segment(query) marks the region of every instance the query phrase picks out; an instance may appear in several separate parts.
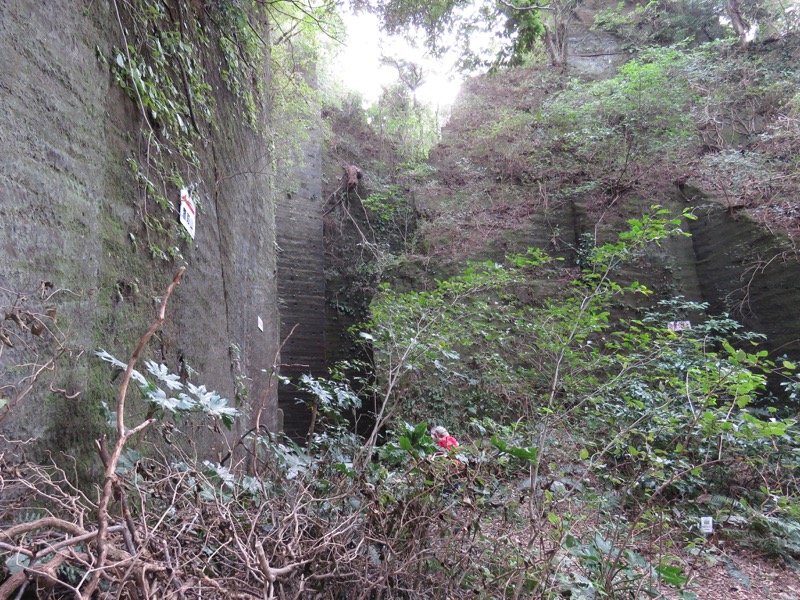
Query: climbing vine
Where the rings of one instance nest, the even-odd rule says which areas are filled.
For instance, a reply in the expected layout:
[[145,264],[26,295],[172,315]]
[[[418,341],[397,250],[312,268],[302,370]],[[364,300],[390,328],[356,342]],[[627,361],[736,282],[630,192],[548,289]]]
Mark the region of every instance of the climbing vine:
[[[209,44],[208,32],[196,18],[189,18],[188,9],[182,2],[166,3],[147,0],[124,0],[113,4],[122,39],[122,46],[112,48],[109,59],[98,48],[98,58],[109,65],[115,81],[135,104],[141,115],[141,127],[138,133],[138,150],[126,160],[138,184],[136,203],[137,212],[143,226],[144,243],[153,258],[168,260],[182,259],[180,243],[190,239],[177,220],[177,207],[171,198],[177,198],[177,189],[192,187],[200,167],[197,143],[202,131],[213,126],[214,100],[206,71],[200,59],[203,47]],[[140,242],[134,231],[130,236],[136,248]]]
[[[238,115],[243,124],[267,138],[270,150],[288,144],[319,110],[313,86],[309,81],[317,51],[315,41],[319,30],[333,36],[325,24],[332,20],[334,3],[326,0],[320,4],[297,2],[227,1],[204,3],[201,9],[186,0],[115,0],[113,5],[123,43],[106,54],[98,47],[98,58],[108,65],[115,81],[134,103],[141,115],[141,127],[137,135],[138,149],[127,161],[138,184],[137,211],[141,221],[145,247],[157,259],[182,261],[181,244],[190,238],[178,221],[177,193],[185,187],[197,200],[201,166],[199,147],[206,133],[217,129],[216,118],[222,109],[229,115]],[[273,168],[288,170],[302,154],[292,149],[282,154],[293,158],[279,163],[273,151]],[[234,105],[218,106],[219,80],[235,99]],[[129,233],[136,247],[141,243],[135,232]],[[269,124],[261,115],[270,114]]]

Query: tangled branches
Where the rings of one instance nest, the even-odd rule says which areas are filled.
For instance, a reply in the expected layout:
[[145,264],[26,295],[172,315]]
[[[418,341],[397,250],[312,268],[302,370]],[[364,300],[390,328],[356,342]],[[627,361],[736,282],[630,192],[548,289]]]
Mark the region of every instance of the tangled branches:
[[[664,586],[682,587],[690,578],[665,550],[696,535],[676,528],[664,535],[676,511],[693,516],[676,498],[723,506],[714,516],[720,522],[733,511],[774,532],[770,539],[776,550],[796,559],[797,440],[794,419],[761,420],[736,408],[762,385],[763,377],[748,370],[762,356],[728,348],[731,356],[701,355],[708,333],[696,340],[663,332],[646,355],[631,354],[625,362],[647,361],[608,386],[602,381],[567,419],[551,384],[550,400],[536,423],[499,424],[487,418],[464,425],[463,445],[445,452],[434,444],[425,423],[397,426],[376,449],[376,434],[365,440],[328,422],[304,449],[253,429],[235,447],[249,452],[245,458],[233,451],[225,465],[199,460],[180,449],[190,447],[178,417],[193,406],[213,419],[233,416],[223,399],[151,362],[145,364],[155,384],[133,368],[139,353],[165,317],[166,301],[182,276],[180,271],[164,295],[159,317],[127,364],[99,352],[97,356],[125,370],[115,416],[116,438],[97,442],[106,477],[92,494],[76,488],[64,468],[25,462],[25,443],[0,456],[0,600],[33,594],[40,598],[198,599],[273,598],[364,600],[376,598],[553,598],[576,593],[639,598]],[[154,409],[136,425],[124,412],[127,384],[133,378]],[[146,427],[161,429],[170,451],[143,442],[133,450],[127,442]],[[564,381],[576,355],[560,353],[553,381]],[[552,316],[568,318],[570,342],[579,338],[575,310],[569,305]],[[481,280],[448,281],[448,297],[472,289]],[[662,329],[639,322],[649,337]],[[587,378],[586,362],[577,362],[579,377]],[[687,355],[696,361],[688,375],[684,368]],[[795,366],[783,360],[782,369],[794,371]]]
[[[75,487],[62,467],[39,465],[11,458],[25,455],[26,442],[5,442],[8,452],[0,456],[0,550],[6,558],[0,600],[19,597],[32,590],[37,597],[108,598],[296,598],[321,597],[368,598],[390,591],[394,597],[420,597],[431,587],[441,589],[452,556],[468,558],[454,547],[470,543],[464,527],[457,525],[448,495],[440,493],[450,485],[449,463],[422,461],[418,469],[377,487],[324,455],[288,470],[286,462],[305,456],[267,438],[242,441],[257,449],[263,469],[257,477],[249,476],[243,463],[227,467],[197,460],[174,448],[170,457],[149,446],[146,456],[127,447],[133,435],[158,422],[152,415],[134,426],[125,425],[125,403],[129,379],[143,379],[134,367],[143,348],[165,319],[166,302],[184,274],[182,268],[164,294],[158,320],[142,339],[124,371],[117,404],[115,441],[97,440],[98,451],[105,468],[105,478],[93,497]],[[177,437],[181,432],[166,420],[160,425]]]
[[[469,561],[470,537],[466,528],[456,521],[455,511],[439,495],[447,479],[446,466],[430,461],[416,483],[408,481],[393,496],[331,469],[320,480],[318,472],[288,480],[279,460],[259,479],[235,475],[233,470],[208,463],[141,458],[131,453],[123,456],[116,471],[117,493],[104,538],[105,562],[100,564],[100,529],[95,523],[100,504],[71,487],[64,472],[54,468],[2,464],[2,522],[19,521],[0,533],[0,548],[13,556],[7,562],[10,574],[0,588],[0,600],[10,598],[29,587],[40,597],[90,598],[91,582],[96,577],[101,598],[371,598],[389,590],[393,597],[425,597],[425,589],[447,587],[445,576],[465,567],[449,564],[452,560]],[[467,506],[458,517],[470,518]]]

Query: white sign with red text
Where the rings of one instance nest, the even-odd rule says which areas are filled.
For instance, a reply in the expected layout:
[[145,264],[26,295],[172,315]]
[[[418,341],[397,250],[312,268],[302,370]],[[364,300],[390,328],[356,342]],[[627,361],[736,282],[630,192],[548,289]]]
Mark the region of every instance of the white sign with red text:
[[190,195],[188,189],[182,187],[181,192],[180,217],[180,222],[185,228],[193,240],[195,236],[196,204]]

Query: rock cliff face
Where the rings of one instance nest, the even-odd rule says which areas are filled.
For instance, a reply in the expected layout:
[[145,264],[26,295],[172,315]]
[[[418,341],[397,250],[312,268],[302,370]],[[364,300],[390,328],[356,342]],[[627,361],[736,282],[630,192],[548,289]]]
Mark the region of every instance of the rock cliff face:
[[[207,69],[217,110],[216,126],[200,133],[199,167],[189,180],[200,203],[194,240],[178,242],[181,258],[172,262],[153,258],[147,250],[149,233],[142,224],[142,199],[127,160],[138,153],[137,132],[146,125],[137,107],[114,81],[108,64],[97,59],[123,44],[116,2],[32,2],[13,0],[0,4],[0,144],[0,284],[6,309],[26,293],[26,300],[58,305],[58,324],[72,351],[42,385],[17,404],[0,423],[0,434],[10,438],[35,440],[36,447],[81,457],[92,455],[94,440],[105,431],[101,403],[115,404],[113,372],[92,355],[100,346],[126,362],[140,337],[155,320],[157,300],[184,260],[188,271],[167,307],[167,321],[144,355],[164,363],[172,372],[189,372],[192,382],[204,384],[232,401],[237,396],[244,416],[230,438],[249,428],[251,415],[262,400],[267,405],[261,423],[275,428],[277,399],[268,375],[278,347],[280,323],[277,286],[276,227],[288,233],[301,246],[305,239],[321,239],[315,227],[306,228],[307,212],[319,211],[319,193],[309,190],[282,200],[281,222],[277,223],[269,143],[246,122],[216,71]],[[31,337],[0,354],[0,385],[19,383],[21,371],[13,369],[35,354],[45,358],[52,350]],[[201,453],[213,459],[226,453],[217,436],[204,436],[206,422],[185,427]],[[220,61],[213,44],[206,45],[202,59],[208,66]],[[179,189],[166,185],[165,194],[177,209]],[[266,130],[268,115],[262,110],[260,131]],[[299,270],[307,259],[300,257],[290,268]],[[132,419],[143,414],[141,406],[130,414]],[[306,244],[309,254],[322,250]],[[14,389],[5,387],[2,396],[8,396]]]
[[597,12],[604,9],[614,8],[618,3],[605,0],[584,0],[573,12],[568,31],[568,48],[567,67],[572,75],[587,78],[602,78],[612,76],[617,68],[627,60],[628,56],[621,46],[618,39],[603,31],[592,28]]
[[795,248],[791,241],[777,235],[740,214],[735,214],[715,203],[702,203],[695,210],[698,218],[691,226],[693,251],[692,262],[699,281],[702,300],[708,302],[714,314],[729,313],[749,330],[767,335],[767,347],[778,356],[784,354],[796,361],[800,356],[800,315],[796,309],[800,295],[800,267]]
[[[296,151],[303,154],[295,161],[301,167],[293,172],[292,181],[281,182],[277,194],[278,287],[281,336],[280,374],[295,381],[302,375],[324,376],[326,371],[325,296],[325,274],[323,232],[322,151],[321,133],[320,129],[312,129]],[[307,435],[310,422],[310,411],[297,401],[308,397],[298,393],[294,385],[281,385],[278,391],[278,404],[283,418],[282,427],[287,434],[298,439]]]

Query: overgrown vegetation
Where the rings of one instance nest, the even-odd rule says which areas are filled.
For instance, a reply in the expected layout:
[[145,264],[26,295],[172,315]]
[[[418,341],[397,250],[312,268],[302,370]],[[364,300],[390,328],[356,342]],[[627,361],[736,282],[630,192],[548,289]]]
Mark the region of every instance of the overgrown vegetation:
[[186,188],[203,211],[203,199],[216,192],[203,183],[202,149],[218,129],[217,116],[220,98],[227,107],[229,100],[219,93],[222,84],[230,94],[240,125],[265,138],[265,146],[286,149],[281,153],[271,153],[268,164],[284,179],[301,161],[299,145],[303,132],[318,125],[319,99],[313,85],[313,73],[325,35],[335,38],[339,24],[332,2],[283,1],[267,3],[256,0],[209,3],[199,7],[183,0],[168,2],[148,0],[120,0],[113,3],[124,45],[109,52],[97,48],[98,58],[108,64],[115,79],[141,113],[141,129],[137,134],[138,150],[127,160],[140,189],[135,205],[143,226],[129,233],[136,248],[141,241],[153,258],[183,261],[182,247],[191,240],[178,221],[178,202],[181,189]]
[[[181,423],[195,410],[227,423],[237,415],[219,395],[182,381],[162,365],[147,363],[148,377],[134,369],[140,352],[164,319],[166,304],[182,272],[164,294],[159,318],[126,364],[101,351],[97,356],[124,370],[113,418],[115,435],[98,446],[106,473],[99,499],[73,488],[65,471],[41,466],[3,464],[3,521],[14,524],[1,533],[7,578],[0,591],[5,596],[31,585],[41,593],[90,595],[93,590],[128,598],[140,593],[169,597],[425,597],[431,590],[453,597],[655,596],[664,586],[682,588],[689,582],[689,569],[678,550],[688,545],[714,552],[698,531],[699,516],[712,516],[725,536],[748,539],[790,562],[799,558],[798,462],[800,439],[795,420],[758,404],[765,391],[765,373],[779,373],[791,391],[800,388],[794,363],[771,360],[727,319],[711,319],[683,332],[672,332],[666,323],[701,307],[685,303],[662,304],[638,318],[609,319],[611,313],[629,294],[649,294],[639,283],[620,284],[615,275],[649,245],[682,233],[681,220],[659,210],[635,220],[617,240],[586,250],[581,271],[571,276],[539,250],[509,258],[508,263],[477,265],[428,292],[396,294],[385,288],[374,305],[371,327],[362,333],[376,355],[375,376],[355,393],[347,380],[305,380],[303,386],[317,398],[315,432],[306,449],[257,429],[245,435],[218,464],[184,454],[167,459],[136,438],[148,428],[157,428],[173,450],[187,446]],[[403,423],[428,417],[455,424],[462,446],[444,453],[433,444],[425,422]],[[363,399],[375,407],[375,427],[366,440],[352,434],[342,417]],[[152,411],[131,424],[126,398],[129,381],[137,382]],[[552,277],[560,289],[541,302],[525,301],[523,291],[534,278]],[[388,424],[387,440],[378,447],[379,435]],[[458,399],[453,404],[437,404],[436,397]]]
[[[188,187],[196,180],[200,164],[196,145],[202,130],[213,123],[214,100],[197,44],[209,44],[207,32],[198,21],[172,12],[187,8],[178,2],[174,7],[141,0],[113,4],[124,44],[107,52],[97,47],[98,58],[109,66],[115,80],[135,104],[141,115],[142,122],[138,137],[140,151],[129,158],[128,163],[140,188],[136,203],[138,215],[143,224],[144,244],[153,257],[168,260],[181,259],[181,241],[188,242],[189,236],[178,223],[176,199],[181,188]],[[130,233],[134,245],[138,246],[139,230]],[[123,17],[130,28],[123,25]]]
[[[361,99],[355,94],[334,97],[326,110],[331,133],[327,142],[330,167],[325,175],[337,185],[329,185],[324,212],[327,255],[326,274],[328,304],[346,319],[363,319],[371,297],[386,271],[403,260],[403,254],[413,243],[418,214],[410,187],[427,180],[432,171],[427,162],[430,150],[438,141],[441,116],[414,95],[423,75],[415,69],[416,65],[402,61],[391,61],[401,74],[402,82],[384,89],[377,102],[365,110],[361,106]],[[357,166],[364,178],[354,187],[349,186],[345,178],[341,178],[342,168]]]
[[[470,3],[462,0],[441,0],[423,3],[413,0],[370,1],[357,0],[354,7],[372,11],[380,17],[385,30],[392,34],[402,33],[425,40],[426,47],[436,54],[445,53],[455,36],[461,57],[460,68],[470,71],[523,64],[528,53],[540,51],[539,40],[554,67],[564,69],[569,53],[568,29],[575,21],[583,0],[544,0],[538,3],[527,0],[484,0]],[[632,49],[655,44],[679,43],[689,40],[702,43],[730,37],[744,47],[754,39],[773,40],[798,31],[797,8],[784,0],[691,0],[687,2],[668,0],[629,0],[600,11],[595,20],[597,27],[613,32],[629,43]]]
[[[428,255],[461,254],[464,244],[487,246],[497,235],[517,225],[505,215],[539,211],[546,216],[549,233],[539,233],[555,249],[576,248],[574,225],[560,218],[578,206],[589,212],[585,226],[591,228],[602,212],[612,217],[624,214],[628,207],[654,201],[667,202],[675,194],[684,202],[700,202],[706,193],[719,198],[731,211],[742,210],[774,230],[797,231],[791,200],[796,194],[797,165],[792,152],[796,118],[797,40],[789,39],[742,52],[728,43],[707,44],[693,49],[682,46],[648,49],[621,67],[615,76],[601,81],[565,80],[542,66],[519,68],[469,81],[444,134],[444,151],[433,153],[434,175],[417,197],[428,217],[417,233],[417,253]],[[490,194],[485,183],[493,178]]]
[[[358,292],[371,299],[368,320],[352,329],[372,362],[341,364],[327,380],[305,376],[297,384],[311,398],[312,434],[304,447],[257,426],[231,443],[220,432],[240,415],[219,394],[186,381],[159,362],[145,361],[146,373],[135,369],[141,354],[166,317],[167,302],[183,271],[162,296],[159,317],[126,363],[100,350],[96,357],[116,368],[117,403],[107,407],[108,437],[97,441],[104,477],[95,491],[76,488],[72,473],[62,466],[17,462],[27,443],[6,441],[11,451],[0,457],[0,549],[4,561],[0,597],[237,598],[639,598],[666,595],[695,599],[692,555],[714,561],[722,542],[750,543],[794,569],[800,559],[800,435],[795,412],[800,385],[795,362],[762,349],[759,338],[726,316],[707,315],[708,305],[679,298],[659,299],[634,276],[646,268],[653,248],[685,235],[691,208],[678,215],[656,205],[644,214],[622,219],[621,231],[596,230],[566,242],[555,229],[549,246],[496,255],[489,261],[449,264],[450,275],[413,282],[384,282],[388,269],[434,257],[436,242],[468,254],[450,235],[432,241],[433,219],[417,231],[418,207],[411,192],[436,177],[449,191],[425,216],[456,222],[471,211],[507,207],[514,222],[534,203],[548,215],[553,204],[579,198],[603,214],[633,206],[658,181],[671,180],[682,195],[690,179],[723,194],[728,206],[768,210],[789,204],[796,190],[797,72],[719,43],[689,50],[681,46],[645,51],[606,82],[568,82],[542,67],[505,74],[523,91],[488,107],[471,105],[456,115],[469,138],[446,138],[458,164],[445,174],[424,163],[434,138],[430,117],[414,101],[412,88],[391,88],[367,116],[350,100],[336,114],[381,147],[367,186],[338,188],[328,200],[328,236],[354,230]],[[146,144],[166,156],[174,148],[193,170],[191,147],[175,141],[192,134],[193,105],[183,104],[166,75],[199,67],[171,53],[160,10],[144,16],[150,55],[166,47],[152,72],[137,48],[119,52],[118,79],[143,107],[153,135]],[[308,92],[301,53],[269,51],[292,74],[268,90],[250,85],[253,65],[266,60],[250,20],[262,4],[220,3],[225,77],[249,124],[262,101],[305,120],[317,110],[311,100],[303,110],[291,102],[293,91]],[[5,347],[47,330],[54,337],[56,359],[64,354],[54,315],[9,296],[0,330]],[[202,418],[225,449],[213,461],[194,456],[185,424]],[[22,394],[51,363],[38,354],[16,384],[2,387],[3,397]],[[298,5],[277,3],[291,12],[292,25],[280,30],[284,42],[318,21]],[[428,433],[432,423],[446,423],[461,442],[457,449],[441,450]],[[419,22],[437,33],[459,2],[437,3],[433,20]],[[346,140],[331,138],[331,146],[347,166],[357,157]],[[774,408],[767,378],[781,382],[784,406]],[[166,187],[144,173],[147,199]],[[708,537],[700,530],[700,517],[713,517],[717,533]],[[373,421],[365,436],[357,434],[350,417]],[[131,410],[130,393],[140,394],[146,412]],[[643,18],[651,4],[613,18]],[[485,179],[510,195],[491,199]],[[0,400],[0,419],[17,404]],[[491,221],[487,240],[502,228]],[[291,151],[280,168],[295,164]],[[286,134],[298,125],[287,116]],[[529,26],[542,24],[531,10]]]
[[[559,579],[559,591],[582,597],[642,597],[657,594],[655,580],[683,586],[688,573],[687,548],[709,558],[716,550],[699,533],[699,516],[710,515],[723,524],[723,538],[759,547],[795,565],[797,557],[797,481],[791,470],[775,472],[775,464],[795,465],[798,439],[792,401],[775,410],[766,379],[784,378],[784,387],[795,387],[795,364],[784,358],[772,358],[736,322],[721,316],[695,321],[709,306],[678,300],[648,305],[629,278],[650,264],[634,252],[611,269],[619,286],[595,296],[574,284],[576,272],[533,254],[502,265],[499,258],[475,265],[453,278],[435,280],[429,275],[444,252],[451,258],[450,274],[469,252],[481,256],[483,248],[465,241],[465,222],[492,241],[529,201],[547,215],[576,203],[619,218],[649,194],[697,202],[696,189],[728,192],[723,197],[733,210],[748,192],[747,206],[773,206],[774,198],[752,199],[767,181],[789,185],[797,168],[790,159],[764,160],[774,130],[785,143],[794,136],[784,127],[791,110],[797,74],[790,61],[776,60],[776,54],[797,52],[789,39],[783,49],[739,51],[727,43],[650,49],[622,68],[613,80],[597,82],[565,81],[540,68],[515,70],[473,83],[480,90],[458,107],[443,150],[435,150],[433,180],[414,187],[428,212],[410,247],[427,273],[408,294],[406,268],[394,266],[398,289],[382,287],[371,306],[374,321],[362,337],[374,353],[378,387],[374,408],[379,421],[395,424],[397,440],[379,446],[381,459],[398,466],[405,455],[425,456],[431,449],[423,430],[403,421],[459,423],[462,436],[477,436],[503,455],[522,461],[515,466],[532,521],[548,529],[520,537],[538,550],[507,557],[509,565],[525,563],[527,572],[508,567],[509,586],[486,595],[547,597],[546,570],[564,568],[578,575]],[[611,250],[609,229],[598,227],[573,242],[553,226],[552,248],[566,250],[582,269],[596,269],[596,246]],[[553,488],[570,499],[569,511],[592,523],[591,528],[548,508]],[[762,479],[767,472],[777,473],[772,483],[791,494],[774,499]],[[693,328],[676,334],[665,326],[692,314]],[[760,520],[775,515],[775,536],[760,537]],[[509,421],[518,425],[499,436],[480,437]],[[651,220],[633,220],[634,230]],[[558,568],[546,561],[558,555]]]
[[745,29],[756,26],[754,31],[745,31],[744,42],[754,39],[761,41],[796,33],[799,25],[797,11],[789,4],[781,0],[757,0],[749,2],[731,2],[716,0],[690,0],[682,2],[672,2],[668,0],[646,0],[628,4],[621,2],[614,8],[601,11],[595,21],[597,27],[610,31],[634,47],[639,47],[660,44],[664,45],[688,41],[702,44],[729,36],[740,35],[735,26],[731,28],[732,11],[739,12]]

